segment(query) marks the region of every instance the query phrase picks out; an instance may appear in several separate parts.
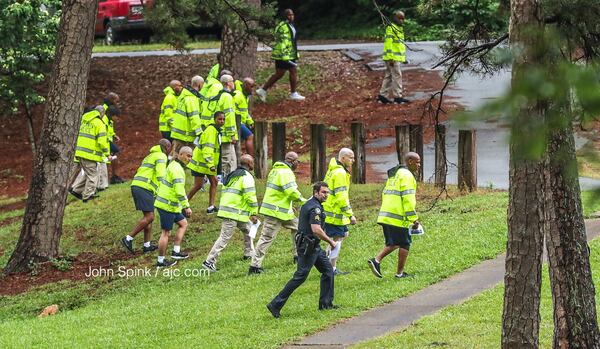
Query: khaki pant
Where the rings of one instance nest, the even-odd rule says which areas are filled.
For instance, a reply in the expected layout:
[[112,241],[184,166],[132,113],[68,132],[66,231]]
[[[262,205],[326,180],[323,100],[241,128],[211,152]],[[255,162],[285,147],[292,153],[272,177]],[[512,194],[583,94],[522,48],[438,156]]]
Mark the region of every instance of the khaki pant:
[[386,70],[385,74],[379,94],[389,99],[398,98],[403,96],[402,77],[401,69],[400,67],[402,63],[397,61],[385,60]]
[[233,235],[236,227],[244,234],[244,257],[252,257],[253,253],[251,239],[249,235],[249,222],[241,222],[234,220],[225,218],[222,222],[220,236],[214,244],[207,257],[207,261],[211,263],[215,263],[220,253],[225,249]]
[[82,176],[78,176],[72,186],[72,190],[76,193],[81,194],[83,199],[87,199],[92,196],[96,192],[98,180],[98,163],[86,159],[78,158],[80,167],[83,169],[84,175]]
[[173,159],[175,159],[180,150],[183,146],[187,146],[193,149],[194,149],[195,145],[191,142],[184,142],[180,140],[174,139],[173,139],[172,143],[172,147],[170,155]]
[[279,231],[282,227],[291,230],[291,237],[294,256],[297,256],[295,241],[295,237],[298,227],[298,218],[294,217],[292,220],[285,221],[268,216],[265,217],[260,238],[256,245],[254,257],[252,259],[251,266],[261,268],[266,252],[273,242]]
[[107,163],[98,163],[98,181],[97,188],[102,190],[107,188],[109,184],[108,174]]
[[235,150],[235,146],[229,142],[225,142],[227,143],[222,143],[221,148],[221,157],[222,173],[224,177],[226,176],[237,168],[237,158]]

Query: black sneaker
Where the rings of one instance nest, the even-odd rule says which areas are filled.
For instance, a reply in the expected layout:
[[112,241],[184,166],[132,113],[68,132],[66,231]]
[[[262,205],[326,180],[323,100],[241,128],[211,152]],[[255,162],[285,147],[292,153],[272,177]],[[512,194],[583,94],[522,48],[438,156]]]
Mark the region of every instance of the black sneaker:
[[215,206],[211,207],[210,207],[206,209],[207,214],[213,214],[218,212],[218,208]]
[[131,253],[133,254],[134,252],[133,245],[133,241],[134,240],[128,241],[126,237],[123,237],[121,240],[122,245]]
[[77,193],[71,188],[69,188],[68,192],[75,197],[80,200],[84,199],[83,198],[81,194]]
[[376,258],[371,258],[373,259],[368,260],[369,265],[374,275],[380,278],[382,278],[382,276],[380,268],[380,263],[379,263],[374,259]]
[[182,251],[175,253],[177,252],[172,251],[171,256],[172,258],[176,260],[187,259],[189,256],[190,255],[184,252],[180,252]]
[[412,274],[409,274],[405,272],[404,272],[400,274],[395,274],[395,277],[398,278],[409,278],[413,276]]
[[252,259],[252,256],[244,256],[243,255],[242,260],[246,261]]
[[120,184],[126,182],[121,177],[117,176],[112,176],[110,182],[110,184]]
[[330,310],[339,309],[340,307],[341,306],[334,304],[330,304],[332,305],[322,306],[320,304],[319,309],[320,310]]
[[176,263],[177,265],[177,261],[173,261],[165,259],[163,262],[157,262],[156,266],[157,268],[170,267],[175,265]]
[[215,272],[217,271],[216,267],[213,263],[206,261],[205,260],[202,264],[203,267],[211,272]]
[[341,275],[346,275],[350,273],[351,272],[342,271],[336,268],[334,271],[334,275],[336,276]]
[[411,101],[403,97],[397,97],[396,99],[395,97],[393,102],[396,104],[407,104],[411,103]]
[[280,318],[280,311],[274,307],[271,303],[268,303],[266,306],[268,310],[269,310],[273,317],[278,318],[276,319]]
[[385,97],[381,95],[378,95],[377,98],[377,102],[383,104],[388,104],[393,103],[392,101]]
[[86,202],[99,198],[100,196],[96,194],[91,195],[90,197],[82,199],[82,202],[86,203]]
[[152,252],[158,249],[158,246],[154,245],[155,244],[150,244],[150,246],[149,247],[143,246],[143,253],[147,253]]
[[258,267],[250,266],[248,271],[248,275],[255,274],[260,274],[265,272],[263,268]]

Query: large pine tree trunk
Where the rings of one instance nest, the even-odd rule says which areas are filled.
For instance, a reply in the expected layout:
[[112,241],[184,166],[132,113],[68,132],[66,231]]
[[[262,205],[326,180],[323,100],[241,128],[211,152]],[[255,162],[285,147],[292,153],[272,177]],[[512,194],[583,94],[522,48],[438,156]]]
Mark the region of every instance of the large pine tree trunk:
[[31,183],[20,236],[16,247],[5,269],[6,273],[26,271],[31,263],[39,262],[57,256],[62,227],[69,177],[73,164],[74,146],[78,132],[85,99],[94,33],[94,26],[98,0],[63,0],[60,27],[52,78],[43,120],[43,126],[34,165]]
[[595,291],[591,273],[584,221],[582,211],[573,130],[570,124],[562,129],[554,131],[548,145],[549,165],[546,177],[546,198],[547,206],[552,208],[547,211],[546,243],[548,254],[550,277],[554,307],[554,348],[600,348],[600,337],[596,316]]
[[[223,69],[227,69],[232,71],[237,79],[241,80],[246,77],[254,77],[256,69],[256,55],[258,42],[257,37],[247,32],[247,30],[243,22],[240,20],[235,26],[230,26],[224,25],[222,33],[220,64]],[[248,6],[260,7],[261,0],[246,0],[244,1]],[[252,21],[248,21],[250,28],[254,28],[257,24]]]
[[[527,157],[526,147],[527,135],[539,132],[535,124],[543,121],[545,110],[543,104],[531,103],[522,109],[513,124],[511,132],[510,157],[510,178],[508,220],[508,230],[502,336],[502,348],[537,348],[540,322],[539,308],[540,304],[541,270],[543,243],[544,205],[543,179],[544,159]],[[531,29],[540,28],[540,16],[538,0],[512,0],[511,5],[510,34],[511,45],[521,47],[523,51],[513,64],[512,74],[513,84],[532,65],[537,64],[539,59],[533,51],[533,44],[536,39],[532,34]]]

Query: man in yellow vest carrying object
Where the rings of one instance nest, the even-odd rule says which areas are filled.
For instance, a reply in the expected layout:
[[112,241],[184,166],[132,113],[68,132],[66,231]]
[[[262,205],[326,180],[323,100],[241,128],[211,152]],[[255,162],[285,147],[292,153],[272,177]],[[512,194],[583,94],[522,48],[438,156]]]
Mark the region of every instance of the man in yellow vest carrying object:
[[141,211],[143,215],[131,232],[121,239],[121,243],[129,252],[134,253],[133,242],[134,238],[140,231],[144,230],[144,238],[143,253],[151,252],[157,249],[157,245],[152,245],[150,241],[152,236],[152,223],[154,219],[154,204],[155,198],[159,185],[166,175],[167,157],[171,149],[171,142],[166,139],[161,139],[158,144],[152,147],[149,153],[142,161],[141,165],[136,172],[131,183],[131,191],[136,210]]
[[353,150],[347,148],[343,148],[339,151],[337,159],[332,157],[324,181],[329,185],[330,193],[323,205],[325,213],[325,219],[324,230],[328,236],[337,242],[336,247],[330,251],[329,258],[333,268],[334,275],[343,275],[348,273],[337,269],[336,264],[341,249],[342,241],[348,234],[348,224],[356,225],[356,220],[351,206],[349,197],[350,179],[350,172],[355,159]]
[[97,197],[95,194],[98,180],[98,167],[109,155],[109,145],[106,126],[102,120],[104,109],[101,105],[83,114],[75,150],[75,159],[83,171],[84,175],[77,177],[69,191],[75,197],[85,202]]
[[306,200],[298,189],[294,173],[299,163],[297,152],[288,152],[285,157],[284,161],[275,162],[268,176],[267,181],[265,194],[259,211],[265,218],[260,238],[255,247],[255,253],[252,259],[249,269],[248,274],[259,274],[263,272],[262,263],[265,257],[266,252],[273,242],[279,231],[282,227],[291,230],[291,236],[295,262],[297,259],[297,253],[296,249],[295,236],[298,229],[298,220],[293,210],[294,201],[303,204]]
[[382,278],[381,268],[380,264],[385,256],[398,249],[398,261],[395,277],[399,279],[412,276],[405,272],[404,268],[412,241],[410,233],[411,229],[417,230],[420,224],[415,210],[416,204],[416,195],[417,183],[414,176],[418,174],[420,167],[420,156],[416,153],[410,152],[405,155],[404,160],[406,166],[400,165],[388,170],[388,177],[382,195],[382,202],[377,221],[382,227],[385,239],[385,246],[376,257],[368,260],[369,265],[375,276]]
[[183,86],[181,82],[177,80],[172,80],[169,85],[163,91],[165,96],[161,105],[159,120],[159,131],[164,139],[171,140],[171,126],[173,122],[173,115],[177,107],[177,99],[181,92],[183,88]]
[[208,125],[199,138],[198,145],[193,152],[192,158],[188,166],[194,179],[194,185],[188,194],[188,200],[191,200],[196,193],[203,187],[205,175],[210,182],[209,197],[209,205],[206,213],[211,214],[216,212],[215,202],[216,192],[218,184],[216,175],[219,162],[221,145],[221,129],[225,121],[225,114],[219,111],[214,113],[214,124]]
[[[400,104],[405,103],[410,103],[409,100],[403,97],[402,75],[400,65],[406,62],[406,48],[404,40],[404,31],[403,24],[405,17],[404,13],[398,10],[394,12],[391,23],[386,26],[385,32],[383,60],[386,67],[386,71],[379,94],[377,98],[378,102],[383,104],[394,103]],[[393,99],[387,98],[391,95]]]
[[253,254],[251,238],[249,235],[250,223],[257,223],[258,204],[256,196],[255,180],[251,172],[254,167],[254,161],[251,155],[245,154],[240,157],[240,166],[224,178],[223,185],[221,193],[218,217],[223,218],[220,235],[210,251],[207,258],[203,263],[203,267],[213,272],[217,270],[216,265],[217,259],[219,255],[226,247],[233,234],[236,227],[244,234],[245,245],[244,254],[244,259],[250,259]]
[[[191,217],[192,212],[185,191],[185,168],[190,161],[192,156],[192,148],[183,145],[176,157],[169,164],[164,178],[160,183],[154,204],[159,214],[161,226],[161,236],[159,242],[159,253],[157,263],[157,267],[168,267],[176,264],[176,260],[189,258],[188,254],[181,251],[181,243],[188,225],[186,218]],[[174,242],[174,246],[171,256],[175,261],[165,259],[165,255],[171,230],[175,222],[178,226]]]

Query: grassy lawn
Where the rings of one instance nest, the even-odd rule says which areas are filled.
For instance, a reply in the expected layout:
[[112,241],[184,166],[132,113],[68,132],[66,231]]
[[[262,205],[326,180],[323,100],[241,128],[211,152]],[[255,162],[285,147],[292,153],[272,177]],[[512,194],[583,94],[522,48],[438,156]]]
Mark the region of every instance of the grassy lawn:
[[[144,277],[123,278],[118,275],[117,268],[153,267],[155,256],[141,256],[125,261],[113,261],[111,268],[116,272],[113,277],[89,278],[82,282],[65,281],[40,287],[21,295],[0,298],[0,347],[105,347],[158,346],[166,343],[170,346],[192,345],[207,348],[274,348],[370,308],[416,291],[486,259],[493,258],[504,250],[506,233],[505,220],[507,194],[502,192],[483,192],[440,202],[432,211],[421,214],[428,234],[415,239],[407,269],[416,275],[414,279],[400,281],[393,278],[394,258],[386,259],[383,264],[384,279],[374,279],[365,262],[383,246],[382,232],[375,222],[382,184],[352,186],[353,203],[360,223],[352,228],[339,262],[339,267],[352,273],[336,280],[336,302],[343,308],[330,312],[318,312],[318,272],[313,272],[306,283],[294,294],[285,308],[279,321],[273,319],[263,306],[283,287],[293,272],[289,233],[283,231],[270,250],[264,263],[267,273],[256,277],[245,276],[249,264],[241,260],[242,250],[241,234],[237,235],[219,259],[219,272],[208,277],[155,275]],[[61,249],[62,255],[76,255],[82,252],[110,255],[123,252],[119,240],[136,220],[127,185],[117,185],[103,193],[100,200],[88,203],[72,202],[67,206]],[[201,194],[191,202],[195,211],[183,247],[193,258],[176,265],[181,273],[192,272],[198,268],[218,235],[220,219],[200,213],[206,206],[206,194]],[[20,221],[0,228],[0,245],[7,249],[0,257],[0,265],[5,265],[18,236]],[[437,193],[432,187],[423,186],[419,191],[421,209],[426,208]],[[43,319],[35,318],[42,308],[55,303],[61,307],[58,315]],[[305,183],[301,189],[307,195],[310,189]],[[264,183],[259,183],[258,193],[263,193]],[[439,241],[454,241],[458,243],[444,244]]]
[[[104,44],[102,40],[96,40],[93,47],[93,53],[127,52],[143,51],[174,50],[171,46],[165,43],[152,43],[148,44],[130,43],[125,43],[107,46],[109,45]],[[188,43],[188,48],[192,50],[197,49],[201,49],[220,48],[220,41],[214,40],[209,41],[200,41]]]
[[600,153],[596,150],[592,141],[590,141],[577,151],[579,172],[580,176],[589,177],[599,179],[600,177]]
[[[301,75],[301,94],[307,94],[317,92],[317,88],[322,82],[322,78],[321,67],[315,64],[302,62],[298,67],[298,74]],[[287,98],[289,94],[289,73],[285,73],[287,74],[275,84],[272,88],[268,90],[267,100],[266,104],[276,104]],[[274,69],[271,65],[268,67],[256,70],[256,81],[265,82],[274,73]],[[285,121],[285,117],[281,117],[282,120],[276,120],[279,121]]]
[[[362,343],[352,348],[430,348],[434,347],[457,348],[496,348],[500,346],[503,299],[504,286],[499,286],[475,297],[461,305],[448,307],[433,315],[425,317],[404,331],[384,336],[378,339]],[[547,267],[544,267],[543,272],[541,308],[540,343],[540,348],[551,348],[553,332],[552,301]],[[600,240],[596,239],[590,245],[592,251],[591,260],[596,290],[600,285]],[[596,305],[600,300],[600,293],[596,292]]]
[[582,197],[582,202],[584,214],[585,217],[589,217],[593,214],[600,211],[600,191],[585,191],[581,193]]

